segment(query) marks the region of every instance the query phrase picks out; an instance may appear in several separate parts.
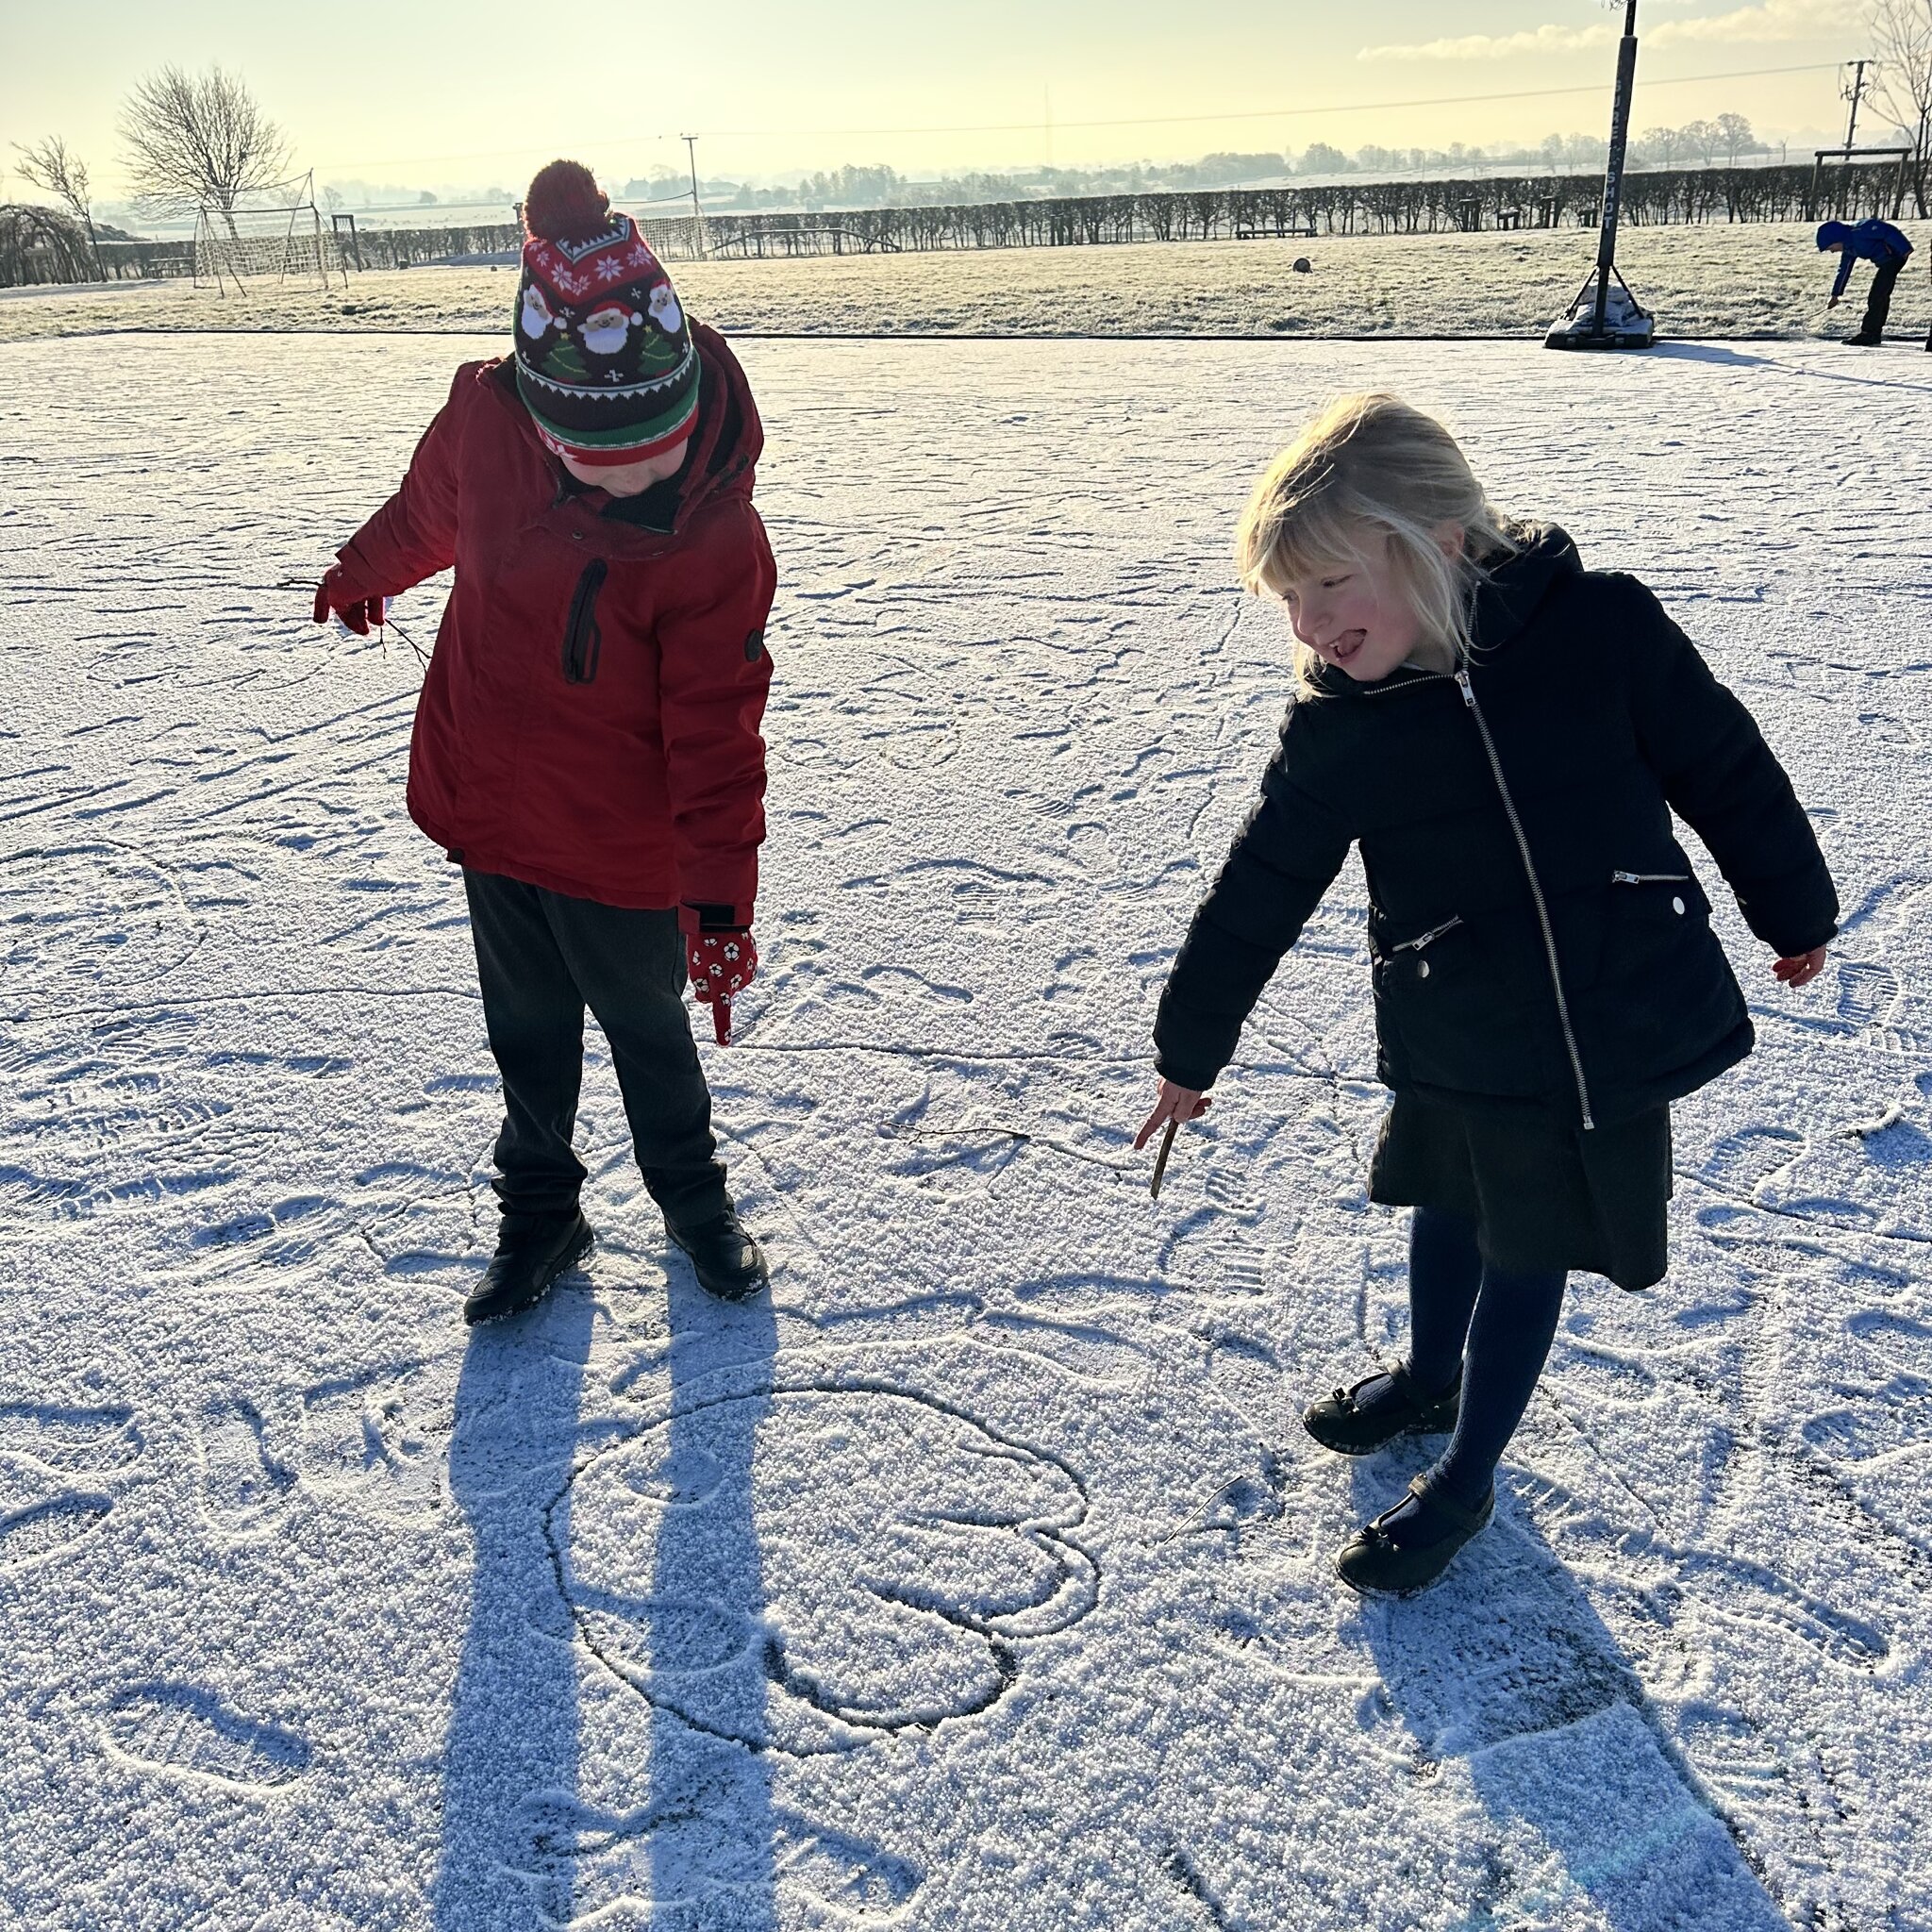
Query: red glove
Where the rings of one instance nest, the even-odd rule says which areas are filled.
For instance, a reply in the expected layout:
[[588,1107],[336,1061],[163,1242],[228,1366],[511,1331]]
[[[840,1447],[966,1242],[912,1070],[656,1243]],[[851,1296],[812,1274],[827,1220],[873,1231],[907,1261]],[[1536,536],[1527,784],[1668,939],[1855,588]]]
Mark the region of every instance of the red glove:
[[385,599],[381,596],[351,596],[342,567],[339,565],[330,571],[318,587],[314,597],[313,621],[325,625],[332,614],[338,615],[348,629],[359,636],[368,636],[372,624],[380,626],[384,622]]
[[690,978],[696,1000],[712,1008],[715,1035],[720,1045],[731,1043],[731,1006],[737,995],[753,981],[758,962],[757,948],[749,928],[687,932],[685,936]]

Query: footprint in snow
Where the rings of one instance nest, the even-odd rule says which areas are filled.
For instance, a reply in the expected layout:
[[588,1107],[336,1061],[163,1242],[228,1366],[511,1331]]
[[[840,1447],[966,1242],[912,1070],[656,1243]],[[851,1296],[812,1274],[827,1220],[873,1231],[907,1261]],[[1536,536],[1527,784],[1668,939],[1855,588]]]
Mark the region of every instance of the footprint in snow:
[[106,1520],[113,1506],[110,1498],[100,1494],[63,1493],[35,1500],[0,1516],[0,1570],[10,1570],[58,1551],[88,1535]]
[[201,1429],[202,1489],[205,1510],[217,1530],[228,1535],[245,1534],[264,1524],[279,1510],[295,1485],[294,1472],[270,1451],[262,1413],[245,1397],[215,1403],[204,1415]]
[[24,1400],[0,1400],[0,1455],[28,1458],[55,1471],[103,1471],[122,1468],[138,1457],[143,1445],[131,1407],[118,1403],[73,1406]]
[[292,1783],[308,1770],[312,1757],[308,1741],[291,1729],[238,1715],[208,1691],[193,1686],[159,1684],[131,1688],[115,1696],[103,1724],[104,1740],[110,1751],[152,1772],[207,1779],[242,1790],[264,1790]]
[[303,1480],[321,1493],[354,1494],[384,1500],[405,1510],[421,1512],[438,1507],[443,1488],[450,1430],[433,1427],[425,1413],[417,1370],[409,1367],[374,1372],[320,1383],[304,1393],[298,1465]]
[[1837,1460],[1864,1461],[1932,1441],[1932,1384],[1921,1376],[1903,1373],[1874,1391],[1865,1401],[1813,1417],[1804,1424],[1801,1433],[1809,1444]]
[[1839,963],[1840,989],[1837,1007],[1840,1017],[1857,1027],[1887,1024],[1897,1003],[1900,990],[1896,974],[1885,965],[1842,958]]

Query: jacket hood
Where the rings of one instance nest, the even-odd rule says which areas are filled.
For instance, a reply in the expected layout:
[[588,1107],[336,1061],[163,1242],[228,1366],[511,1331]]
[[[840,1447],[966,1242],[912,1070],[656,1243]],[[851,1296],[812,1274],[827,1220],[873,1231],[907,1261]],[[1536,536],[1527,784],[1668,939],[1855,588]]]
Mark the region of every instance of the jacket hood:
[[[1573,541],[1558,525],[1526,525],[1521,530],[1522,547],[1489,568],[1477,588],[1472,624],[1473,644],[1478,658],[1504,647],[1524,630],[1540,605],[1560,580],[1582,573],[1581,559]],[[1325,662],[1311,676],[1316,687],[1327,695],[1365,694],[1441,675],[1404,665],[1375,684],[1362,685]]]
[[1849,225],[1840,220],[1828,220],[1821,225],[1817,232],[1817,246],[1822,252],[1834,243],[1843,244],[1852,239],[1853,230]]
[[[751,495],[755,466],[763,447],[762,424],[745,375],[724,339],[708,326],[693,320],[690,325],[702,368],[698,419],[680,476],[682,486],[674,533],[680,531],[699,509],[728,495]],[[550,463],[556,462],[542,444],[517,391],[514,358],[508,357],[477,365],[476,380],[493,386],[499,398],[516,416],[521,431]],[[585,493],[600,500],[604,493],[593,490]]]
[[1481,654],[1503,647],[1521,633],[1541,603],[1560,579],[1581,574],[1581,558],[1572,539],[1559,525],[1529,525],[1523,533],[1523,547],[1492,568],[1480,583],[1476,594],[1472,630],[1474,649]]

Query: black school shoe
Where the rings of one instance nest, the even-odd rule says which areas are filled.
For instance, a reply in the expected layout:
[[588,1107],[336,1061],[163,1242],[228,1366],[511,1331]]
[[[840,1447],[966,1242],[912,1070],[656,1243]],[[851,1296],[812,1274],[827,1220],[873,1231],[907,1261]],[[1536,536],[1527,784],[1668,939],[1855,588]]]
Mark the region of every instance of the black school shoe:
[[[1424,1475],[1412,1478],[1405,1498],[1360,1529],[1337,1554],[1334,1566],[1341,1580],[1363,1596],[1407,1597],[1428,1588],[1439,1579],[1461,1548],[1491,1521],[1494,1503],[1493,1487],[1478,1510],[1471,1511],[1428,1484]],[[1412,1500],[1416,1506],[1400,1522],[1391,1522]]]
[[[1323,1446],[1342,1455],[1364,1456],[1403,1435],[1449,1432],[1454,1430],[1459,1410],[1460,1371],[1449,1389],[1437,1396],[1424,1395],[1412,1382],[1404,1364],[1396,1364],[1309,1406],[1303,1418],[1306,1429]],[[1360,1391],[1385,1374],[1395,1384],[1392,1393],[1365,1410],[1357,1405]]]
[[1882,346],[1882,337],[1860,332],[1842,339],[1847,346]]
[[466,1299],[463,1309],[464,1322],[471,1326],[513,1315],[538,1304],[546,1294],[558,1277],[590,1252],[594,1233],[579,1210],[565,1215],[533,1218],[506,1216],[501,1225],[496,1252],[476,1287]]
[[721,1213],[705,1222],[683,1227],[666,1221],[669,1238],[691,1257],[700,1286],[714,1297],[726,1302],[741,1302],[755,1296],[769,1281],[769,1268],[759,1244],[742,1225],[734,1207],[727,1206]]

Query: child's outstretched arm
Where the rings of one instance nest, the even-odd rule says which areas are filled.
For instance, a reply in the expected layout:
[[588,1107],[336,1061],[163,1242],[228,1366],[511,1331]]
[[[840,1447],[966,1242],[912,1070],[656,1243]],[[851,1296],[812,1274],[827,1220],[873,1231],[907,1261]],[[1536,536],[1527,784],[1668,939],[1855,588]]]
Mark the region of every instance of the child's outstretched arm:
[[422,436],[399,489],[338,552],[339,559],[316,592],[315,621],[324,623],[333,610],[357,629],[353,614],[373,603],[375,621],[381,621],[380,602],[449,567],[455,561],[458,517],[458,421],[466,388],[475,380],[475,365],[467,365],[458,373],[448,399]]
[[1341,869],[1354,834],[1334,810],[1295,781],[1298,706],[1283,727],[1282,744],[1263,778],[1262,796],[1191,924],[1159,1003],[1155,1031],[1157,1066],[1162,1084],[1154,1113],[1142,1128],[1142,1140],[1167,1119],[1190,1120],[1206,1108],[1205,1095],[1233,1055],[1243,1024],[1274,972]]
[[1815,834],[1786,774],[1748,709],[1714,675],[1687,636],[1667,616],[1652,592],[1632,578],[1619,580],[1634,605],[1621,636],[1631,660],[1632,710],[1643,757],[1659,777],[1672,808],[1698,834],[1730,884],[1751,930],[1778,955],[1777,976],[1789,986],[1803,986],[1822,969],[1826,942],[1837,933],[1838,897]]

